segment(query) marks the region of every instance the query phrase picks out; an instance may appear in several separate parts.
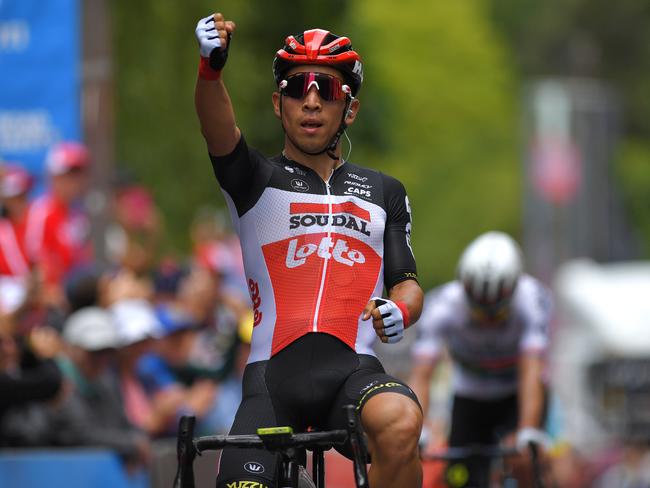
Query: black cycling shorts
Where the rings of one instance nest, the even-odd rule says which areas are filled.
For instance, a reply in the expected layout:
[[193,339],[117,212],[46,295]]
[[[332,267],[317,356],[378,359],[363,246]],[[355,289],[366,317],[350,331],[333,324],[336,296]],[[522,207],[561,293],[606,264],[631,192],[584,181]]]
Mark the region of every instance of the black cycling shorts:
[[[310,427],[316,430],[346,429],[346,418],[343,405],[354,404],[361,410],[368,399],[381,392],[394,392],[403,394],[417,402],[417,397],[405,383],[386,374],[378,359],[370,355],[359,355],[335,337],[325,333],[310,333],[298,339],[268,360],[248,364],[244,372],[243,385],[243,397],[230,432],[232,434],[254,434],[259,427],[291,426],[295,432],[304,432]],[[263,450],[230,448],[222,451],[219,474],[217,480],[217,488],[237,488],[241,486],[265,488],[275,486],[275,479],[280,457]],[[349,457],[349,450],[344,448],[339,451]]]
[[[517,394],[515,393],[503,398],[491,400],[478,400],[454,395],[449,439],[448,443],[450,447],[464,447],[474,445],[498,445],[503,438],[517,429],[519,412]],[[489,480],[490,460],[483,457],[471,457],[463,461],[453,462],[447,466],[446,476],[447,480],[457,478],[449,472],[458,469],[458,464],[464,464],[469,478],[463,483],[447,483],[454,488],[468,488],[488,486]],[[544,419],[546,414],[546,405],[545,403],[543,417]]]

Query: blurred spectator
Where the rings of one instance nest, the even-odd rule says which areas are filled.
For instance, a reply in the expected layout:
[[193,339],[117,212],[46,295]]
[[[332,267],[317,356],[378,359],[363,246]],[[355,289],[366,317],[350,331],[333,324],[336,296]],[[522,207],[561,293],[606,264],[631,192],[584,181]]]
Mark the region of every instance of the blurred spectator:
[[107,236],[107,247],[113,263],[141,275],[149,273],[154,266],[161,234],[160,216],[151,192],[143,186],[130,183],[121,185],[114,191],[113,202],[113,222],[109,229]]
[[88,150],[83,144],[76,142],[64,142],[53,146],[47,156],[46,163],[50,186],[48,192],[35,200],[30,210],[26,234],[28,253],[42,269],[46,286],[47,302],[56,307],[62,307],[65,302],[62,285],[65,275],[75,267],[90,261],[92,254],[89,237],[90,226],[88,216],[83,206],[82,198],[86,190],[88,177],[89,157]]
[[90,265],[73,270],[66,279],[64,285],[64,290],[68,308],[68,313],[72,313],[80,309],[87,307],[101,305],[102,299],[101,293],[102,275],[94,266]]
[[154,302],[158,304],[170,303],[176,300],[180,284],[184,278],[188,275],[189,270],[170,257],[163,259],[153,273],[154,298]]
[[189,354],[186,367],[180,372],[189,381],[196,377],[208,377],[218,381],[224,380],[233,370],[236,354],[241,342],[238,333],[240,323],[244,323],[251,318],[251,311],[248,303],[224,292],[222,285],[222,276],[200,267],[194,267],[180,283],[178,294],[178,302],[182,308],[190,314],[198,326],[197,337]]
[[44,327],[32,331],[26,342],[5,331],[0,331],[0,445],[5,446],[14,445],[21,442],[15,439],[14,432],[16,428],[21,432],[27,427],[33,428],[36,420],[33,416],[29,425],[24,424],[25,415],[20,415],[18,419],[12,412],[17,410],[24,414],[30,411],[30,404],[53,399],[61,391],[62,379],[61,372],[52,358],[60,351],[60,341],[57,333],[52,329]]
[[160,436],[173,430],[177,421],[176,414],[184,399],[181,390],[170,391],[154,396],[149,396],[136,372],[137,364],[141,357],[152,350],[155,339],[160,333],[160,325],[152,307],[150,303],[142,299],[123,299],[110,307],[118,328],[120,339],[120,347],[117,354],[118,364],[118,371],[125,412],[130,421],[135,425],[153,436]]
[[71,386],[70,393],[59,406],[49,409],[50,423],[50,443],[55,445],[76,446],[84,445],[93,446],[100,446],[112,449],[122,456],[131,467],[149,462],[149,444],[148,437],[129,423],[123,411],[123,404],[117,380],[110,369],[114,359],[116,349],[119,345],[119,335],[110,313],[100,307],[87,307],[72,313],[65,323],[63,336],[68,345],[67,354],[59,359],[59,364]]
[[[13,321],[27,302],[35,293],[37,274],[33,273],[25,239],[27,223],[30,205],[28,198],[29,192],[33,184],[33,178],[25,169],[18,165],[5,163],[0,180],[0,196],[3,207],[3,214],[0,220],[0,311],[5,321]],[[28,291],[32,292],[30,297]]]
[[221,275],[224,294],[248,301],[248,288],[246,282],[241,249],[238,238],[232,231],[228,224],[229,220],[223,212],[205,208],[198,212],[192,224],[191,232],[194,249],[194,260],[198,265]]
[[[181,415],[195,415],[197,419],[197,432],[214,433],[213,429],[203,421],[208,417],[210,409],[214,407],[218,392],[216,383],[210,379],[198,378],[188,384],[183,383],[177,372],[186,366],[190,352],[197,338],[197,325],[193,319],[176,305],[168,304],[164,304],[156,306],[156,314],[161,325],[161,336],[155,343],[153,352],[145,355],[138,364],[138,373],[152,399],[158,402],[160,396],[179,399],[176,410],[176,420]],[[175,434],[176,421],[171,429],[167,434]]]
[[141,299],[149,301],[153,299],[154,290],[152,280],[147,276],[138,275],[130,269],[122,268],[103,277],[100,283],[100,302],[105,305],[110,305],[125,299]]

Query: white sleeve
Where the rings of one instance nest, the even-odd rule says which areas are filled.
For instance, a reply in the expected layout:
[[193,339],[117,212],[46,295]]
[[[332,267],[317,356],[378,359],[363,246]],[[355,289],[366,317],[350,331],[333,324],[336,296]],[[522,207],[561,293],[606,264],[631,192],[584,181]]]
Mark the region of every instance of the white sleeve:
[[543,285],[536,280],[528,282],[522,292],[521,302],[524,325],[524,329],[520,343],[520,351],[525,352],[545,352],[549,344],[549,327],[552,315],[553,305],[553,301],[550,291]]
[[442,298],[442,294],[437,293],[435,289],[425,301],[423,312],[420,318],[415,324],[416,338],[411,348],[411,354],[413,359],[417,361],[432,361],[438,358],[442,354],[444,347],[444,342],[442,336],[442,330],[447,320],[448,315],[447,311],[448,307]]

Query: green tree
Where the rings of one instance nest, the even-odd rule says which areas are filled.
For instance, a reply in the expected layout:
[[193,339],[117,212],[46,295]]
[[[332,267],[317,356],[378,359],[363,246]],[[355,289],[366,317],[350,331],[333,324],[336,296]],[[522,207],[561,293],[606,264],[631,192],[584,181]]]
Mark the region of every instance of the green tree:
[[[413,208],[414,226],[413,241],[421,281],[427,288],[452,277],[457,259],[464,246],[479,233],[491,229],[501,229],[517,235],[519,228],[520,204],[520,165],[518,161],[517,87],[506,53],[487,18],[480,2],[422,2],[411,0],[401,2],[398,8],[386,0],[356,1],[351,11],[354,28],[354,40],[366,63],[366,76],[360,97],[362,104],[359,121],[350,131],[355,143],[352,158],[369,165],[375,165],[400,178],[407,188]],[[357,144],[357,132],[367,136]]]

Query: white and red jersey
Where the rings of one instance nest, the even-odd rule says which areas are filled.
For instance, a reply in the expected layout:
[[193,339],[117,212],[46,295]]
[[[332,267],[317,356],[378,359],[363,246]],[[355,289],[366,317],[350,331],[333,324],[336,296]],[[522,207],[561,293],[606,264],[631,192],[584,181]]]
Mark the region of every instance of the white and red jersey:
[[20,277],[24,277],[28,275],[30,270],[29,261],[25,241],[26,218],[15,221],[8,218],[2,218],[0,221],[0,275],[5,276]]
[[47,194],[39,197],[32,202],[29,211],[25,239],[28,254],[31,260],[41,268],[46,283],[54,284],[62,281],[66,273],[77,265],[88,262],[92,253],[89,240],[90,232],[90,223],[86,213],[57,199],[52,195]]
[[416,279],[415,261],[410,246],[411,218],[407,195],[400,182],[379,172],[359,167],[346,162],[338,167],[326,182],[313,170],[282,156],[268,159],[247,146],[243,137],[231,155],[223,157],[211,157],[216,176],[225,195],[242,248],[246,276],[254,309],[254,325],[249,362],[268,359],[301,336],[311,332],[321,332],[334,335],[358,353],[373,354],[371,347],[375,334],[371,321],[361,321],[361,314],[370,298],[406,279]]
[[13,312],[22,304],[26,295],[26,289],[30,266],[25,244],[25,238],[26,218],[15,221],[3,217],[0,221],[0,311],[4,313]]
[[522,275],[519,279],[511,302],[509,316],[503,322],[491,325],[484,325],[473,321],[463,286],[459,281],[452,281],[431,291],[426,295],[422,314],[417,323],[417,338],[412,347],[412,353],[416,361],[425,362],[438,360],[446,347],[452,360],[453,366],[452,388],[455,393],[464,397],[484,400],[500,398],[517,392],[517,371],[520,354],[528,352],[543,353],[547,350],[549,339],[549,323],[551,319],[552,299],[549,289],[530,275]]

